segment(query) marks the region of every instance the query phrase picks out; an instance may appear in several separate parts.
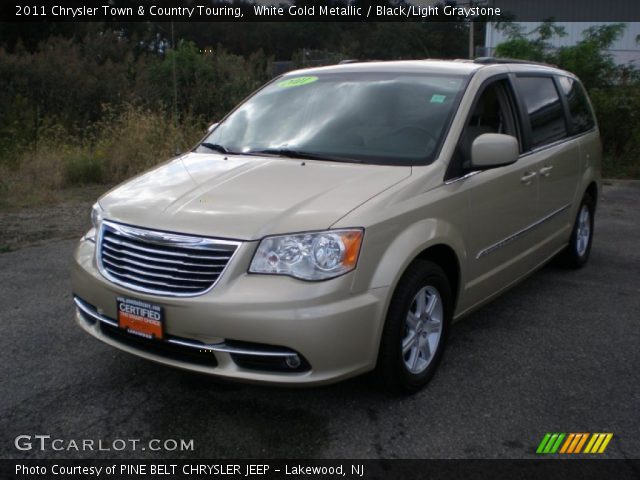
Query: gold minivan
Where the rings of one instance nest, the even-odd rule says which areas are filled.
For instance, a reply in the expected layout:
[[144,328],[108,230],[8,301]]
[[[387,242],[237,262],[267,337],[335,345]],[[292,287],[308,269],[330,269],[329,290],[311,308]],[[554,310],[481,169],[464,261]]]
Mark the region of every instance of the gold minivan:
[[450,325],[515,284],[555,256],[572,268],[582,267],[589,257],[600,185],[601,146],[597,124],[584,88],[574,75],[549,66],[484,57],[475,61],[410,61],[354,63],[289,72],[266,84],[211,128],[203,140],[192,150],[126,182],[102,196],[92,210],[93,227],[77,246],[72,270],[76,320],[86,332],[114,347],[166,365],[239,380],[294,385],[326,384],[374,370],[389,388],[414,393],[430,380],[441,358]]

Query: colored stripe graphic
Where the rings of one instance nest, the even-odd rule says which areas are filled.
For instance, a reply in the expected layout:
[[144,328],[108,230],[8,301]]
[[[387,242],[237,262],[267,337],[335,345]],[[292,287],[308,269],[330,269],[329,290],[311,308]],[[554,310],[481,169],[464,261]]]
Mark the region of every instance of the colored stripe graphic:
[[554,453],[551,450],[558,436],[558,434],[557,433],[553,433],[549,439],[543,451],[544,454]]
[[597,434],[593,434],[590,439],[585,449],[585,453],[590,453],[591,451],[591,449],[595,443],[599,435]]
[[581,433],[570,433],[569,437],[561,449],[560,453],[566,453],[570,454],[575,453],[579,453],[582,446],[586,440],[589,434]]
[[[563,433],[546,433],[536,450],[537,454],[553,454],[557,453],[564,454],[577,454],[581,453],[590,454],[599,454],[604,453],[613,436],[613,433],[571,433],[567,434]],[[583,449],[586,442],[586,447]]]
[[594,433],[591,438],[585,449],[584,453],[603,453],[605,450],[613,435],[612,433]]
[[603,442],[598,452],[599,453],[604,453],[605,450],[611,440],[613,436],[613,434],[611,433],[607,433],[606,436],[605,440]]
[[574,433],[570,433],[562,447],[559,453],[563,453],[561,454],[567,453],[567,451],[569,447],[574,441],[576,434]]
[[588,433],[580,433],[581,437],[574,450],[572,453],[580,453],[589,435]]
[[556,453],[562,442],[565,437],[565,433],[547,433],[537,448],[536,453],[549,454]]
[[559,433],[557,439],[555,443],[550,450],[549,453],[556,453],[561,444],[562,440],[565,438],[565,434],[563,433]]
[[546,445],[551,436],[550,432],[549,434],[548,432],[544,437],[542,441],[540,443],[536,451],[536,453],[540,454],[543,453],[544,448]]

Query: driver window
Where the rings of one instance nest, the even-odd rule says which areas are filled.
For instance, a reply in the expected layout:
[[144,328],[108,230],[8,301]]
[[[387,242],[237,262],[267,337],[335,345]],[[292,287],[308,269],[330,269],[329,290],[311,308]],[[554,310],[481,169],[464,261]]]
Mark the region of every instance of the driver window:
[[498,133],[510,135],[518,138],[518,133],[505,80],[500,80],[486,86],[474,106],[471,114],[468,119],[450,166],[447,178],[452,179],[468,173],[471,159],[471,147],[475,139],[479,136],[486,133]]

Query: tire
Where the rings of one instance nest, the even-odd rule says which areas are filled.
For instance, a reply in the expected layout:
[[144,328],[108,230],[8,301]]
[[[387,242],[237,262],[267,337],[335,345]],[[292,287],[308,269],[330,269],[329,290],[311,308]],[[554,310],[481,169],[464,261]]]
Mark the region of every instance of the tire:
[[578,210],[572,231],[569,244],[559,257],[560,264],[566,268],[577,269],[582,268],[587,262],[589,258],[593,237],[594,229],[594,223],[595,203],[589,194],[585,193]]
[[395,393],[412,394],[423,388],[433,377],[443,353],[452,313],[452,296],[450,283],[442,268],[432,262],[424,260],[417,260],[407,270],[401,279],[392,297],[382,335],[376,372],[378,379],[385,388]]

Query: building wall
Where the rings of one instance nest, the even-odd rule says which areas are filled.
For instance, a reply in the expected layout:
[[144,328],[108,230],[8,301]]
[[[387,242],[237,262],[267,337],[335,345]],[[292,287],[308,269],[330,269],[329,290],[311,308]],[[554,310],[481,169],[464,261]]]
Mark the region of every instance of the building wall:
[[[640,44],[635,40],[640,34],[640,22],[626,22],[627,27],[622,37],[611,46],[610,52],[618,64],[625,64],[634,61],[636,66],[640,67]],[[583,38],[582,32],[591,26],[607,24],[612,22],[556,22],[556,25],[564,27],[567,34],[565,37],[554,37],[548,41],[555,48],[574,45]],[[484,55],[491,56],[494,54],[496,46],[506,40],[506,38],[501,31],[496,30],[494,24],[487,24],[486,30],[485,47]],[[542,22],[517,22],[524,27],[524,32],[529,32],[535,29]]]

